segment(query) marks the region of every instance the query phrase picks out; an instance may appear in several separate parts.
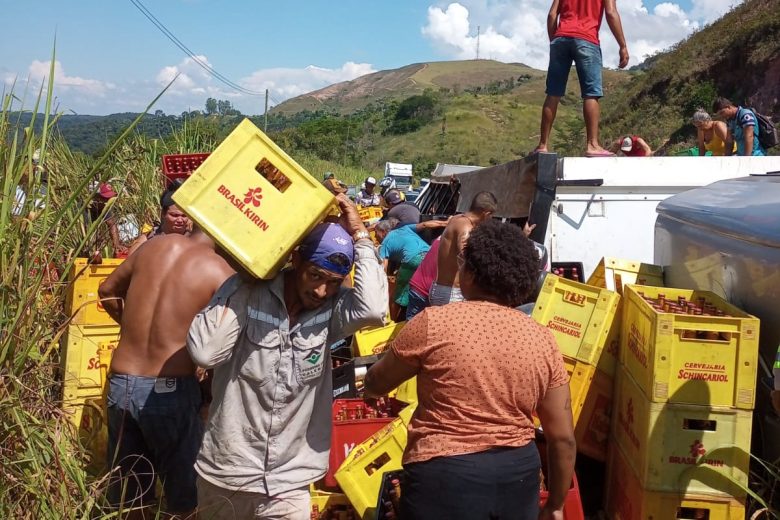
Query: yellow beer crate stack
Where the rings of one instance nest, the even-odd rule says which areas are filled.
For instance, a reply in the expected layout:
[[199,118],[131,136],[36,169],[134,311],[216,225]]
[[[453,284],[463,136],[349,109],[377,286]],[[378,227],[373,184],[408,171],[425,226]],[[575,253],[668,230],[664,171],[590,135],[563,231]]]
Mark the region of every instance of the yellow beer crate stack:
[[580,425],[587,416],[587,429],[591,445],[597,446],[585,454],[598,458],[598,448],[605,443],[608,432],[608,403],[602,395],[611,396],[611,387],[603,388],[603,381],[594,381],[600,361],[609,345],[610,333],[613,327],[620,299],[619,294],[607,288],[596,287],[563,278],[548,273],[532,313],[534,319],[551,330],[562,352],[567,371],[570,377],[569,383],[572,402],[572,412],[577,432],[585,429]]
[[621,296],[614,318],[608,333],[606,343],[597,362],[594,374],[575,428],[578,451],[583,454],[602,462],[606,461],[613,393],[615,369],[618,363],[618,353],[620,341],[620,329],[622,320],[623,290],[624,285],[633,284],[663,286],[663,267],[637,261],[608,257],[604,257],[587,280],[587,285],[604,288],[617,293]]
[[354,334],[353,338],[352,347],[353,355],[357,357],[377,355],[382,353],[386,350],[388,343],[396,337],[406,323],[407,322],[391,322],[387,325],[380,327],[362,329]]
[[633,285],[624,287],[620,353],[620,362],[617,369],[608,466],[609,479],[607,509],[610,518],[707,518],[711,520],[743,518],[750,459],[750,445],[758,351],[759,320],[709,292]]
[[174,201],[187,215],[249,271],[259,278],[272,278],[284,265],[296,244],[331,212],[335,204],[334,196],[283,151],[249,120],[245,118],[208,157],[174,194]]
[[93,461],[100,459],[105,452],[107,437],[105,414],[105,386],[107,370],[110,365],[111,356],[119,341],[120,328],[106,312],[98,296],[98,287],[121,263],[122,259],[103,259],[100,264],[91,263],[85,258],[77,258],[68,274],[69,287],[66,297],[66,310],[70,317],[68,328],[61,341],[61,363],[60,368],[63,381],[63,410],[68,413],[72,422],[78,429],[82,443],[91,453]]

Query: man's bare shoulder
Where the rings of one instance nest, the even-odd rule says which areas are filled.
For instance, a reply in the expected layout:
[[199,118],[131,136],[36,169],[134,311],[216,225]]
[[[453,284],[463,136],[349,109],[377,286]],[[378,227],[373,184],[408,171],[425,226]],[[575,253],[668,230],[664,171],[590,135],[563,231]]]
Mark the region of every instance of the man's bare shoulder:
[[449,232],[452,234],[459,234],[465,231],[468,231],[474,227],[470,219],[466,216],[462,214],[452,217],[447,225],[445,232]]

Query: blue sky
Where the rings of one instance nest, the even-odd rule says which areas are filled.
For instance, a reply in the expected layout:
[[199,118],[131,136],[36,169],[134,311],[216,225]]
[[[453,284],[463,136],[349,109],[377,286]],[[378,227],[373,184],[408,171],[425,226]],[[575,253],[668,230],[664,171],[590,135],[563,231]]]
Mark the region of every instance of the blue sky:
[[[395,68],[417,62],[474,58],[478,24],[481,28],[480,57],[508,61],[519,61],[544,70],[548,54],[544,21],[551,0],[372,0],[291,0],[272,2],[261,0],[140,0],[142,4],[203,62],[245,89],[262,92],[268,87],[275,102],[374,71]],[[190,109],[201,109],[207,97],[229,100],[245,114],[262,113],[263,97],[238,93],[207,74],[168,39],[128,0],[0,0],[6,24],[0,35],[0,78],[7,89],[15,81],[17,95],[28,85],[36,91],[48,72],[56,33],[55,92],[60,109],[89,115],[142,110],[173,76],[180,77],[155,107],[174,114]],[[652,53],[666,48],[715,19],[741,0],[617,0],[634,65]],[[602,36],[605,66],[616,66],[617,46],[603,23]]]

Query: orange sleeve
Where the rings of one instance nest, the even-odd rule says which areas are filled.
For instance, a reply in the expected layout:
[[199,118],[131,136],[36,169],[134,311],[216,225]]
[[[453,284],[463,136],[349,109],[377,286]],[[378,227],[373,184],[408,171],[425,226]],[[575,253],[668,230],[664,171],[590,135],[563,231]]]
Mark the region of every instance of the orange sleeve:
[[389,348],[399,360],[411,366],[418,368],[421,366],[428,352],[428,308],[408,322],[391,343]]

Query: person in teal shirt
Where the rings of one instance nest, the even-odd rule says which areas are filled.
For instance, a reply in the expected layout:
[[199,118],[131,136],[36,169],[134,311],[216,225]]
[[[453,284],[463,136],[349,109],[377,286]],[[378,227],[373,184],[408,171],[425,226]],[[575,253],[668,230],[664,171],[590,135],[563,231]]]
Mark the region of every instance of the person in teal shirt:
[[727,155],[731,155],[728,151],[733,148],[732,142],[736,143],[738,156],[765,156],[766,152],[760,144],[758,120],[754,111],[750,109],[734,105],[728,98],[718,97],[713,104],[713,111],[727,122],[728,132],[726,145]]
[[376,239],[380,242],[379,255],[384,262],[386,270],[389,260],[400,265],[396,274],[396,288],[393,296],[394,300],[399,306],[404,307],[408,306],[409,290],[409,281],[430,248],[429,244],[422,239],[418,233],[424,229],[442,227],[446,226],[446,221],[431,220],[418,224],[399,225],[400,221],[394,217],[378,222],[375,228]]

